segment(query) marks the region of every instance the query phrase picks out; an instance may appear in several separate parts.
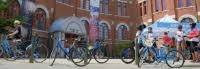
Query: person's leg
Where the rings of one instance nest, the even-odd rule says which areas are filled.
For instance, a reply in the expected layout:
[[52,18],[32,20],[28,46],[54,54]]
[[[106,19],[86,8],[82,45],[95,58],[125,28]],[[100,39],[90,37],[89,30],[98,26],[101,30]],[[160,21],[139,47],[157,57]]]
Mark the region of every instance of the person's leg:
[[195,51],[194,47],[195,49],[194,44],[191,40],[190,45],[192,55],[192,59],[195,63],[196,60],[195,53],[194,49]]
[[186,43],[189,48],[192,58],[192,63],[194,60],[194,51],[192,46],[192,42],[190,41],[186,41]]
[[197,50],[198,52],[197,48],[198,42],[193,42],[194,46],[193,45],[194,49],[194,60],[197,61],[198,61],[198,57],[197,59],[198,56],[198,54]]
[[185,41],[181,41],[181,51],[183,52],[185,49]]
[[[181,45],[179,41],[177,41],[176,45],[177,51],[181,52],[183,51],[180,51]],[[177,61],[179,58],[178,57],[180,56],[177,52]]]

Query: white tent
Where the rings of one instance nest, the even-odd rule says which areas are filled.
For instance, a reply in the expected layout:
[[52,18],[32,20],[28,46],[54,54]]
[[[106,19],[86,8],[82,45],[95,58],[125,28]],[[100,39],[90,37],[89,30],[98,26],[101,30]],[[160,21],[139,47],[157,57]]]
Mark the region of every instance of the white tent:
[[178,26],[180,23],[174,19],[170,16],[167,15],[162,18],[158,20],[154,23],[143,30],[143,34],[144,34],[148,31],[148,27],[152,27],[153,28],[153,32],[156,32],[155,36],[162,36],[164,32],[169,32],[169,35],[173,36],[175,31],[176,31]]

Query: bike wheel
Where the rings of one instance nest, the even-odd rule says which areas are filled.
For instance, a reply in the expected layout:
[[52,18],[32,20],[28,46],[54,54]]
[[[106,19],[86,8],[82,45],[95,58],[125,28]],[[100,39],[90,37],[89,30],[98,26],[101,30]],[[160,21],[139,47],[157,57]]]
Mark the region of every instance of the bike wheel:
[[190,50],[189,49],[185,49],[183,52],[184,57],[186,60],[190,60],[192,55],[191,54]]
[[127,49],[123,49],[121,53],[121,59],[124,63],[128,64],[132,63],[135,59],[135,52],[134,48],[125,48]]
[[43,44],[38,45],[35,49],[33,53],[34,59],[34,60],[36,63],[40,63],[44,62],[47,58],[49,53],[48,48]]
[[171,51],[170,50],[166,56],[166,63],[169,67],[174,68],[178,68],[182,67],[185,61],[183,54],[181,52],[174,50]]
[[145,52],[144,51],[140,51],[139,56],[139,61],[137,65],[139,67],[140,67],[144,64],[146,59],[145,58]]
[[4,51],[3,56],[5,60],[10,61],[15,61],[17,58],[16,52],[13,50],[15,50],[14,47],[9,47],[11,48],[8,48]]
[[101,63],[106,63],[110,58],[109,57],[109,53],[107,49],[105,48],[107,47],[102,46],[98,48],[93,51],[93,56],[94,58],[97,62],[103,64]]
[[87,49],[83,47],[78,47],[76,48],[72,48],[70,51],[70,58],[75,65],[80,66],[80,67],[85,66],[89,64],[90,56],[88,49]]
[[3,56],[3,52],[4,52],[2,45],[0,47],[0,57]]
[[52,51],[51,52],[50,57],[49,55],[49,60],[50,66],[53,66],[58,54],[58,48],[54,47]]

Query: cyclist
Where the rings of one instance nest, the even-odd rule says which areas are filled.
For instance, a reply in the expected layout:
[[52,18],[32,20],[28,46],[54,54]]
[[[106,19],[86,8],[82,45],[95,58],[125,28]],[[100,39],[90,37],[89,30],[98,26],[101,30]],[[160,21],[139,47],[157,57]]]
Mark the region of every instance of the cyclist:
[[199,32],[197,26],[196,28],[196,23],[191,23],[193,24],[190,24],[191,31],[188,33],[187,37],[189,38],[187,42],[186,41],[187,44],[190,48],[190,50],[192,54],[192,62],[198,62],[198,57],[197,59],[198,55],[197,57],[198,53],[197,51],[198,51],[196,47],[198,45],[199,39],[198,40]]
[[20,21],[19,20],[15,20],[14,23],[15,30],[14,28],[15,31],[7,35],[10,37],[12,37],[13,41],[12,39],[12,43],[14,43],[14,44],[19,41],[21,41],[22,36],[21,33],[21,26],[22,26]]
[[183,51],[184,47],[183,43],[184,37],[184,31],[182,29],[182,25],[179,25],[178,27],[178,31],[176,31],[176,44],[177,46],[176,47],[178,51]]

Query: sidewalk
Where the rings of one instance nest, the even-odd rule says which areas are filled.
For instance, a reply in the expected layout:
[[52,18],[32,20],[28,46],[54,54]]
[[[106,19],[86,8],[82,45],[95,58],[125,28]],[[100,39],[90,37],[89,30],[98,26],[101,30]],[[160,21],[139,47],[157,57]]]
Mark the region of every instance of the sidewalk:
[[[0,59],[0,69],[171,69],[164,63],[160,63],[159,65],[151,64],[146,64],[141,67],[143,68],[138,68],[137,65],[133,64],[125,64],[119,59],[112,59],[108,61],[108,62],[104,64],[99,64],[95,62],[97,61],[92,60],[92,61],[88,66],[82,67],[78,67],[76,66],[72,63],[71,62],[64,59],[60,59],[56,60],[55,65],[53,66],[49,66],[48,59],[46,62],[42,63],[29,63],[29,60],[18,60],[13,62],[7,61],[3,59]],[[191,63],[190,61],[186,61],[184,66],[180,69],[199,69],[200,67],[200,63]]]

